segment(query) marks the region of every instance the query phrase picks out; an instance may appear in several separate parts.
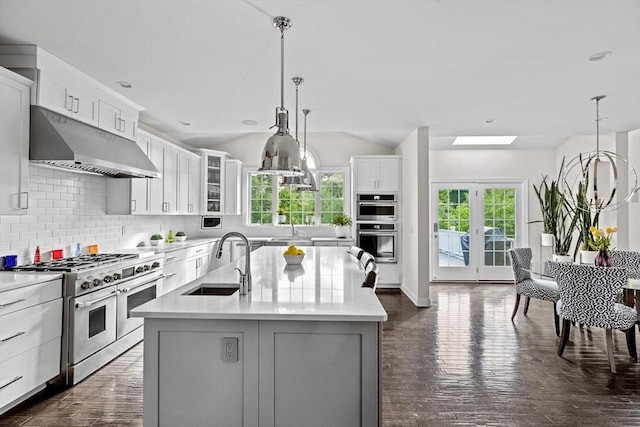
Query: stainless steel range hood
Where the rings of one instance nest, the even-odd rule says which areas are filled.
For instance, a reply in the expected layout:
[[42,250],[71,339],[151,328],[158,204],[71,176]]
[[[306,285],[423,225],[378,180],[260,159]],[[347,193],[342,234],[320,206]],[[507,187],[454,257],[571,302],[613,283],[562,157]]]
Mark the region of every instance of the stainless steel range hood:
[[126,178],[139,177],[158,178],[162,175],[135,142],[32,104],[31,108],[30,141],[30,161],[47,164],[71,170],[92,172],[117,178]]

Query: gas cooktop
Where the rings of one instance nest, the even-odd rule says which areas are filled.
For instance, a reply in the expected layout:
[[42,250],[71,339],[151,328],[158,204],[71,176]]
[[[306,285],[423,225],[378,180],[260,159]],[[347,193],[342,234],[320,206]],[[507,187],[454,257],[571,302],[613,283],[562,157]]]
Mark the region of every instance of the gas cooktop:
[[125,260],[137,258],[137,254],[114,254],[103,253],[99,254],[91,254],[65,258],[57,259],[36,263],[21,265],[9,268],[8,270],[19,271],[53,271],[70,272],[83,270],[93,268],[110,264]]

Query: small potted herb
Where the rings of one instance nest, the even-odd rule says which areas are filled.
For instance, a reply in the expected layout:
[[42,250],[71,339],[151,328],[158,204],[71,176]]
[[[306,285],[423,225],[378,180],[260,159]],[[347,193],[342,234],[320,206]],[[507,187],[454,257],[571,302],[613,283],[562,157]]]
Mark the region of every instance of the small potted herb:
[[331,225],[335,227],[336,237],[341,238],[347,238],[351,233],[352,218],[348,215],[343,213],[341,214],[335,214],[331,221]]
[[178,231],[175,235],[175,240],[179,242],[182,242],[186,240],[187,239],[187,235],[183,232],[182,231]]
[[285,224],[287,220],[287,217],[283,208],[278,208],[278,223],[283,224]]
[[160,234],[153,234],[150,238],[150,242],[152,246],[158,246],[163,240],[163,236]]

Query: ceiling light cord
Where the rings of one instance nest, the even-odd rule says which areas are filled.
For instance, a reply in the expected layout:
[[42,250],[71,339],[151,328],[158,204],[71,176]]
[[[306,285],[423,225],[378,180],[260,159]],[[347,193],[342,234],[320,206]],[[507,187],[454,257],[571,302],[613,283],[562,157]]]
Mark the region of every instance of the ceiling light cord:
[[281,35],[281,80],[280,84],[281,90],[280,96],[281,94],[281,105],[280,107],[282,112],[284,109],[284,32],[285,28],[282,24],[280,27]]
[[307,158],[307,140],[306,136],[307,132],[307,116],[311,110],[307,109],[303,109],[302,111],[304,115],[304,132],[303,136],[304,140],[304,155],[303,159],[306,160]]

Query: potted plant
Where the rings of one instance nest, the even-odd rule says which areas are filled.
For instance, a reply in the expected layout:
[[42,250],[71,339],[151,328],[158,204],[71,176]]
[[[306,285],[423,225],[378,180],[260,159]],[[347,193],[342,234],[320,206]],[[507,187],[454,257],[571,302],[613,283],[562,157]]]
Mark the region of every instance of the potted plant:
[[348,237],[351,233],[352,218],[346,214],[342,213],[343,214],[338,214],[334,215],[331,221],[331,225],[335,227],[336,237],[340,238],[344,238]]
[[283,208],[278,208],[278,223],[281,224],[285,224],[287,220],[287,217]]
[[308,212],[306,216],[306,223],[309,224],[313,224],[315,221],[315,213],[313,212]]
[[559,182],[563,175],[564,171],[564,159],[563,159],[557,178],[549,183],[547,182],[548,176],[544,175],[541,182],[538,187],[533,185],[534,190],[539,202],[543,220],[534,222],[543,222],[543,232],[541,236],[541,246],[553,246],[554,261],[569,261],[573,260],[569,254],[573,239],[573,235],[578,223],[578,218],[569,201],[559,187]]
[[163,240],[163,236],[160,234],[153,234],[150,238],[150,242],[152,246],[158,246]]
[[180,231],[178,231],[175,235],[175,240],[179,242],[182,242],[186,240],[187,238],[186,234],[184,232]]

